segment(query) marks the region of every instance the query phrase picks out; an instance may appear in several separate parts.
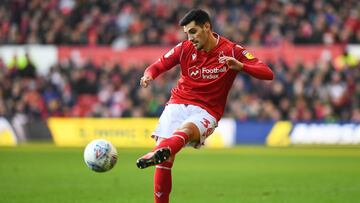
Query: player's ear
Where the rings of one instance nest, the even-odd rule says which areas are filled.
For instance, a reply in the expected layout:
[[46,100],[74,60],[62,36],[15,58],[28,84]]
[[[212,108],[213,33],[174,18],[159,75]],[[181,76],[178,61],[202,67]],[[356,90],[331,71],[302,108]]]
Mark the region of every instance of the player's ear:
[[210,31],[211,30],[211,26],[209,22],[205,22],[204,27],[205,32],[206,31]]

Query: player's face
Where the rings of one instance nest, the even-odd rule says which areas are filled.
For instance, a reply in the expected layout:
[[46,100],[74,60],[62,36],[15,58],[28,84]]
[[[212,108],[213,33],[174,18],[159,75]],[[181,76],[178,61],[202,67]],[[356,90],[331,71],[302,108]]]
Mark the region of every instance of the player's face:
[[188,40],[192,42],[196,49],[199,50],[203,49],[204,46],[207,41],[207,40],[209,33],[209,26],[210,25],[206,24],[203,26],[196,25],[194,21],[191,21],[191,22],[183,27],[184,28],[184,32],[187,34]]

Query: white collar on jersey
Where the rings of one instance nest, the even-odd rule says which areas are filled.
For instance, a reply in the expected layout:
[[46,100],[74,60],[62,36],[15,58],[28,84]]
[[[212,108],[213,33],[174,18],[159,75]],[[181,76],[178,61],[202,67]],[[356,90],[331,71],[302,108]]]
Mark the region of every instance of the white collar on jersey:
[[215,35],[217,39],[216,45],[214,46],[217,46],[219,42],[220,38],[220,35],[215,32],[213,32],[213,35]]

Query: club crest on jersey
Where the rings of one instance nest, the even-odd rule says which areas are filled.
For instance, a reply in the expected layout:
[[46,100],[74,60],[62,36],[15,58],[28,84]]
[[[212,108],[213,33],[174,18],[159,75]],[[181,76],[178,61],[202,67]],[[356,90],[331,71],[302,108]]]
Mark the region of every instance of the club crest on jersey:
[[189,67],[188,72],[189,76],[193,79],[195,79],[195,80],[200,78],[202,74],[201,73],[201,69],[195,66],[194,66],[190,68]]
[[245,50],[243,51],[242,52],[242,53],[246,58],[250,60],[254,58],[254,57],[251,53],[246,50]]
[[225,56],[223,51],[222,50],[219,54],[218,62],[221,63],[225,63],[225,60],[221,58]]

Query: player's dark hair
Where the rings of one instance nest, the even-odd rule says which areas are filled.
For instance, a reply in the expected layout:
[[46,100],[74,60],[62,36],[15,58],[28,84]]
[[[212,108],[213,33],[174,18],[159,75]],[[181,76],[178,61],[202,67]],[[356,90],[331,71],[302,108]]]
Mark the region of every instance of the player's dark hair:
[[188,24],[192,21],[194,21],[196,25],[202,26],[207,22],[211,23],[210,24],[210,27],[212,27],[212,26],[209,14],[205,11],[201,9],[193,9],[186,13],[185,16],[179,21],[179,25],[182,26],[184,26]]

